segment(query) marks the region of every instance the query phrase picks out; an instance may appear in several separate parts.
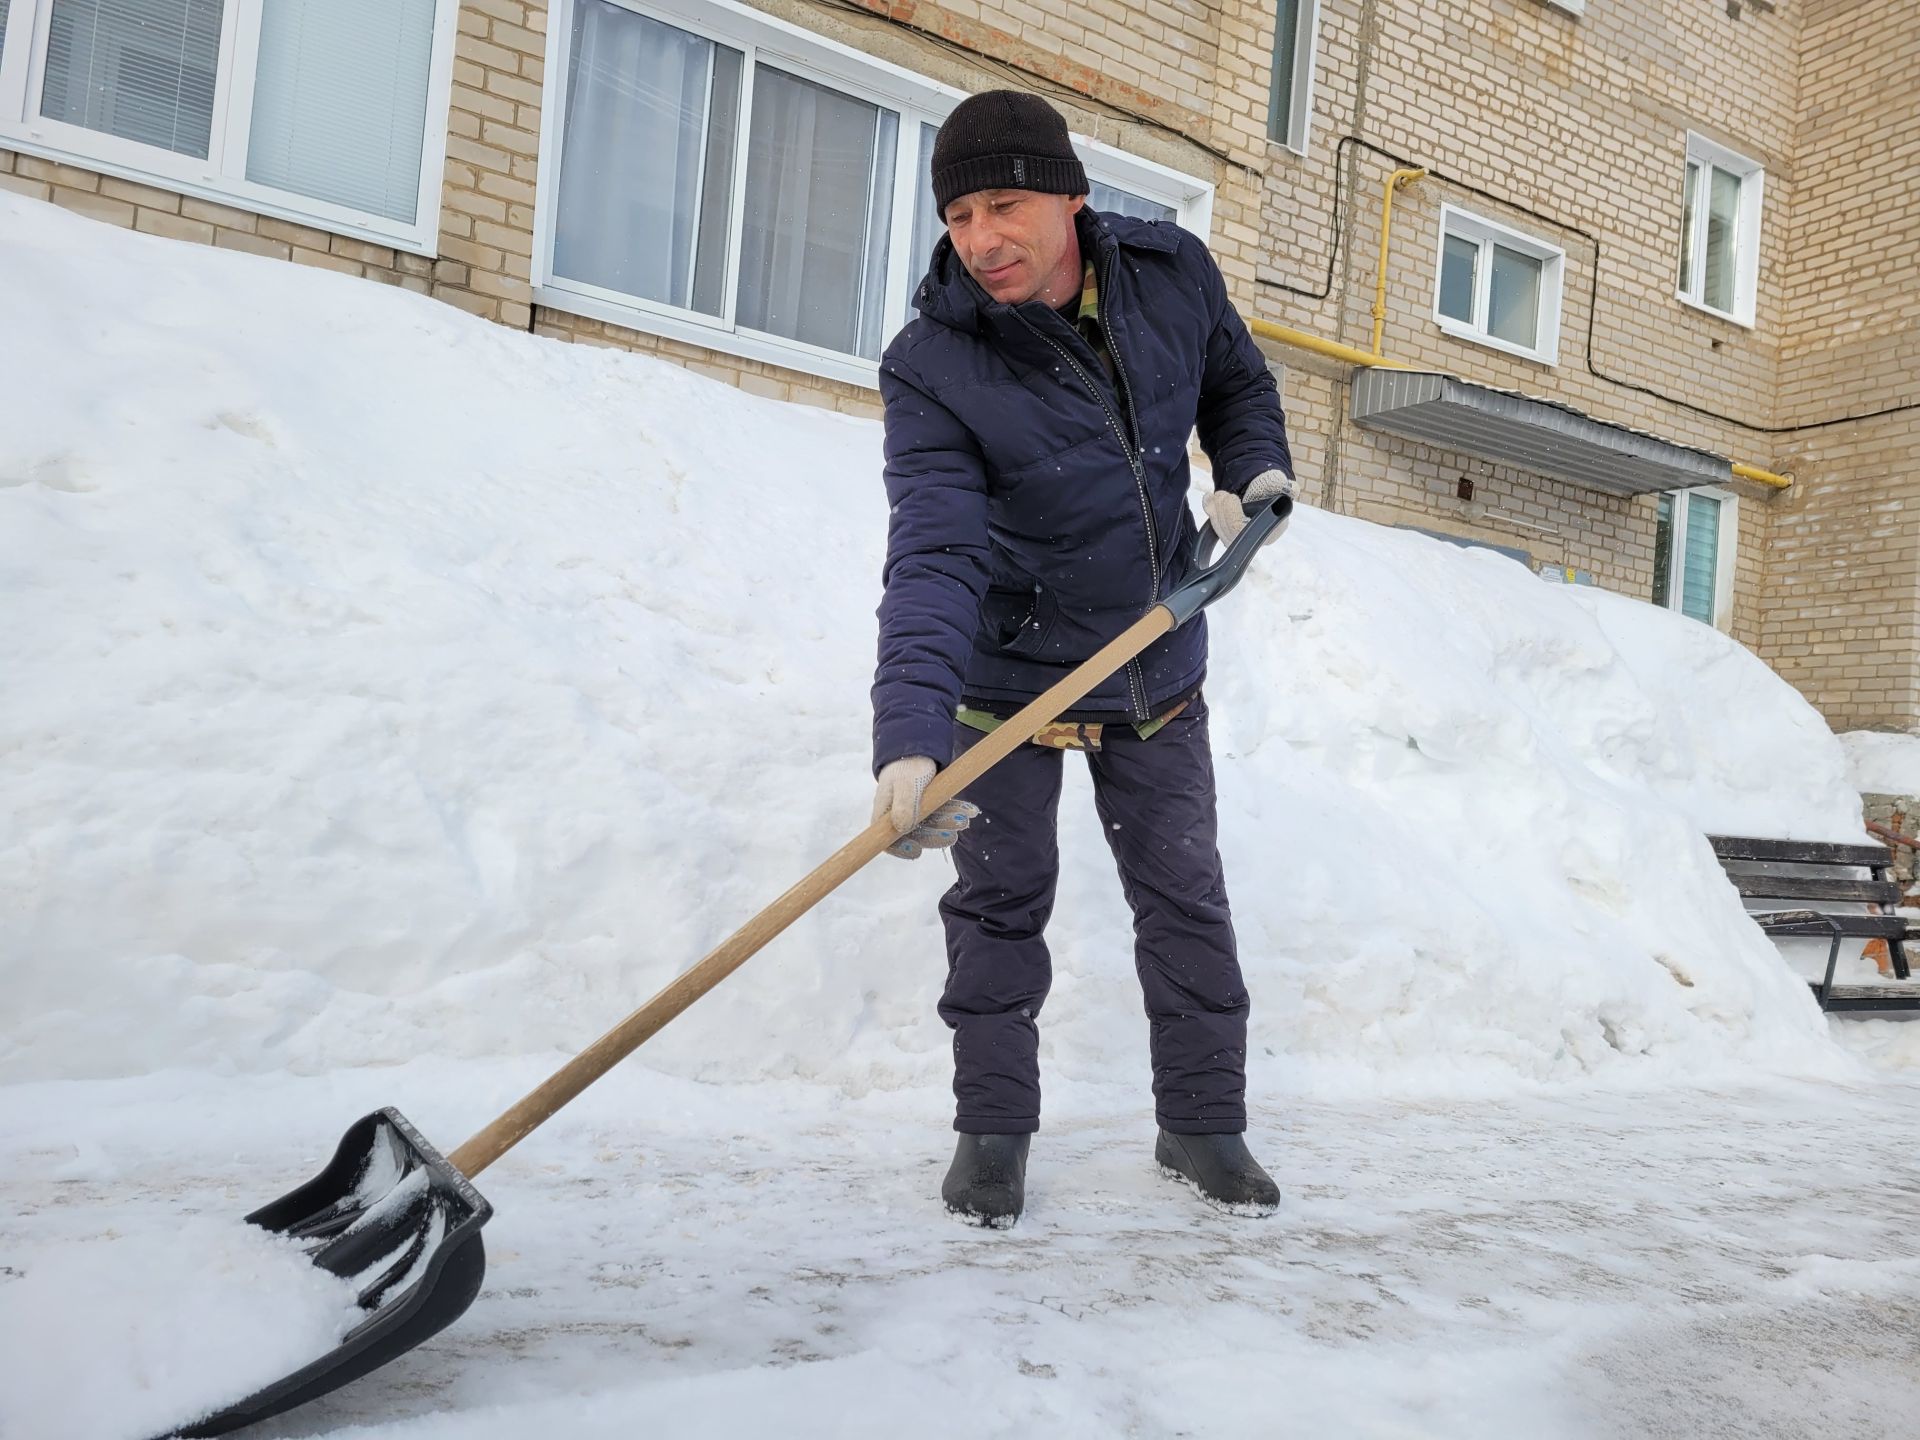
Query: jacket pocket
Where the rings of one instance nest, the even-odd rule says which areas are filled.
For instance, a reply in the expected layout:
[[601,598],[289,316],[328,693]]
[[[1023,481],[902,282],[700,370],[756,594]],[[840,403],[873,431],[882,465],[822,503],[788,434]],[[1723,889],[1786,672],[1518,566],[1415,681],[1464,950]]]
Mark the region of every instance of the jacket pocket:
[[1056,601],[1037,583],[1026,589],[990,588],[982,604],[981,627],[984,637],[997,652],[1008,655],[1029,656],[1038,655],[1049,637],[1057,611]]

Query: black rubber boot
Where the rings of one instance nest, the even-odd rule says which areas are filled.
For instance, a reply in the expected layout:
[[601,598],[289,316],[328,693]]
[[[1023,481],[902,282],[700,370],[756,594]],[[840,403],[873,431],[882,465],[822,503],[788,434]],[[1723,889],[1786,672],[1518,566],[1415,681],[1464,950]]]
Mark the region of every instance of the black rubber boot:
[[1241,1134],[1180,1135],[1161,1130],[1156,1145],[1156,1159],[1167,1176],[1191,1184],[1205,1200],[1228,1213],[1251,1217],[1271,1216],[1279,1207],[1278,1187],[1247,1149]]
[[1020,1216],[1024,1202],[1024,1175],[1031,1136],[1023,1134],[959,1135],[955,1156],[941,1190],[948,1211],[968,1223],[996,1228],[1010,1228]]

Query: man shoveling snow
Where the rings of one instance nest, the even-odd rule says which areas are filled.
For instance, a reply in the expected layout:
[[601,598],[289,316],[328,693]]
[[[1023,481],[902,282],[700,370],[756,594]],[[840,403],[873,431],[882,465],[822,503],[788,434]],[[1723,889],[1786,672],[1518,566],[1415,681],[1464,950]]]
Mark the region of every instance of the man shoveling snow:
[[880,366],[890,524],[874,703],[876,814],[893,817],[903,858],[951,845],[959,878],[941,903],[950,973],[939,1011],[954,1032],[957,1151],[942,1193],[951,1212],[980,1224],[1012,1225],[1023,1207],[1026,1154],[1040,1114],[1036,1018],[1051,984],[1045,934],[1059,872],[1055,825],[1065,748],[1085,752],[1098,808],[1135,921],[1136,963],[1150,1019],[1159,1163],[1218,1206],[1271,1214],[1278,1190],[1244,1145],[1247,1006],[1218,851],[1204,681],[1207,653],[1203,623],[1176,629],[951,803],[916,824],[924,787],[952,758],[1121,632],[1178,580],[1197,534],[1187,506],[1187,439],[1196,427],[1216,478],[1206,509],[1223,542],[1245,526],[1247,510],[1291,491],[1291,462],[1277,389],[1202,242],[1176,227],[1087,209],[1088,183],[1061,116],[1038,97],[996,90],[963,101],[940,129],[931,158],[931,185],[946,229],[914,300],[921,314],[894,339]]

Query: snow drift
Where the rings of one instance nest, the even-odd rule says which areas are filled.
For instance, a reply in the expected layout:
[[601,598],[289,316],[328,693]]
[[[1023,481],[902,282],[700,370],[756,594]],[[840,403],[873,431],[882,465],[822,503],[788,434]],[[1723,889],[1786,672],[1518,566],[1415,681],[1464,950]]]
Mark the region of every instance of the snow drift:
[[1838,736],[1848,760],[1850,781],[1862,793],[1906,796],[1920,794],[1920,736],[1897,733],[1854,731]]
[[[0,605],[0,1079],[203,1067],[303,1070],[576,1047],[659,987],[865,821],[867,696],[884,522],[877,423],[758,399],[661,361],[526,337],[378,285],[124,233],[0,194]],[[1254,1060],[1287,1086],[1411,1092],[1751,1066],[1813,1072],[1841,1065],[1800,982],[1749,922],[1702,836],[1715,829],[1851,840],[1861,829],[1840,746],[1815,713],[1753,657],[1710,629],[1615,595],[1545,585],[1505,558],[1308,510],[1217,615],[1211,686],[1228,873],[1254,998]],[[947,1040],[931,1009],[944,969],[933,909],[944,865],[878,862],[644,1052],[648,1064],[704,1079],[804,1076],[855,1089],[939,1082]],[[1064,802],[1064,872],[1042,1058],[1051,1077],[1146,1075],[1145,1038],[1119,891],[1078,773]]]

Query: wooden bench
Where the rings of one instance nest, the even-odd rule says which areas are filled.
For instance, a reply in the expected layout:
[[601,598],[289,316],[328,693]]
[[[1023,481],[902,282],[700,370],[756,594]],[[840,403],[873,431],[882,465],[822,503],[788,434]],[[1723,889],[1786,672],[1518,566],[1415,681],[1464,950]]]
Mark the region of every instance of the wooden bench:
[[[1750,912],[1770,937],[1827,938],[1831,941],[1823,979],[1809,982],[1823,1010],[1847,1013],[1920,1012],[1920,984],[1912,984],[1905,948],[1907,920],[1893,911],[1903,897],[1891,877],[1892,857],[1884,846],[1721,836],[1709,836],[1711,845],[1742,898],[1780,904],[1782,908]],[[1834,980],[1841,943],[1849,938],[1885,941],[1895,984],[1835,985]],[[1868,906],[1866,913],[1832,908],[1849,904]]]

